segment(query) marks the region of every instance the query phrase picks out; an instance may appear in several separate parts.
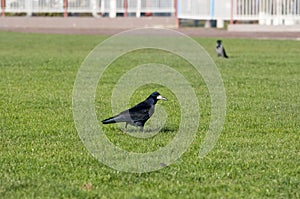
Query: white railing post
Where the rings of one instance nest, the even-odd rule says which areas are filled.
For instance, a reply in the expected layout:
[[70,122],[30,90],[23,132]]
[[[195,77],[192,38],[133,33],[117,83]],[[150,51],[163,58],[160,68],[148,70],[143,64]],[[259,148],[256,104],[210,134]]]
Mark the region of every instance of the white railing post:
[[105,12],[105,0],[102,0],[101,3],[101,9],[100,7],[101,11],[101,15],[104,16]]
[[111,0],[110,3],[110,10],[109,15],[111,18],[115,18],[116,16],[116,12],[117,4],[116,0]]
[[216,27],[219,28],[224,28],[224,20],[222,19],[217,19],[217,22]]
[[137,0],[137,4],[136,17],[138,17],[138,19],[141,15],[141,0]]
[[97,4],[97,0],[91,0],[92,13],[93,17],[94,17],[98,18],[99,16],[97,13],[97,6],[98,8]]
[[273,16],[274,20],[273,21],[273,25],[281,25],[282,23],[282,1],[280,0],[276,0],[276,8],[275,12]]
[[258,13],[259,21],[259,25],[265,25],[266,23],[266,14],[265,3],[263,2],[259,2],[258,12],[259,14]]
[[34,0],[27,0],[26,3],[25,7],[26,9],[27,16],[32,16],[32,11],[33,13],[32,9],[33,11],[33,2],[32,1]]

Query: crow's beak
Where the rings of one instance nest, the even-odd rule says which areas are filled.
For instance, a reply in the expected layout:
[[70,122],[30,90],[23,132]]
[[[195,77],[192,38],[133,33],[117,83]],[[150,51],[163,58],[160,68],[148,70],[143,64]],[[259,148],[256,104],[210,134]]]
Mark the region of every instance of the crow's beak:
[[161,100],[166,100],[168,99],[160,95],[156,97],[158,98],[156,99]]

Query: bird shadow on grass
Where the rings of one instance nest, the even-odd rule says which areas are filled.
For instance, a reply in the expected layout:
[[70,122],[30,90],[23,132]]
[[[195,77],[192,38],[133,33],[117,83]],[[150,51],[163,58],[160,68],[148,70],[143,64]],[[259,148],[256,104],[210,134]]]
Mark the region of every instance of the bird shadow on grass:
[[134,127],[130,127],[126,129],[124,128],[112,127],[105,130],[108,130],[111,132],[114,132],[124,134],[152,134],[154,135],[160,133],[173,133],[178,131],[178,127],[176,126],[165,126],[162,128],[145,128],[144,131],[141,132],[139,128]]
[[179,128],[167,126],[160,129],[161,128],[145,128],[144,131],[141,132],[138,128],[133,128],[123,129],[121,130],[125,133],[172,133],[177,131],[178,129]]
[[177,127],[173,126],[165,126],[167,127],[163,127],[160,132],[163,133],[172,133],[177,131],[179,129]]

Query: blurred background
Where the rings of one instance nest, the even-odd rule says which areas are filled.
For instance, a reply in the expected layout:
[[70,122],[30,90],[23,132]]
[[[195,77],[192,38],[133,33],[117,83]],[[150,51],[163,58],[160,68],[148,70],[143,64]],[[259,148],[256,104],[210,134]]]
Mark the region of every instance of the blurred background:
[[38,16],[65,17],[83,17],[106,18],[123,18],[127,17],[136,18],[142,18],[147,17],[156,18],[169,18],[169,26],[180,27],[206,27],[227,28],[228,24],[254,24],[272,26],[285,25],[283,26],[300,25],[300,0],[1,0],[1,15],[6,17],[15,16],[29,16],[34,17]]

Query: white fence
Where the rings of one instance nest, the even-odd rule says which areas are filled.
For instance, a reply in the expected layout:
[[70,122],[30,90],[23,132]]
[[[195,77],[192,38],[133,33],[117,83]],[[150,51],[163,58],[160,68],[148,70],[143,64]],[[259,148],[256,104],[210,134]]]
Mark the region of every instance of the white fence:
[[277,25],[278,24],[291,24],[300,23],[300,0],[178,0],[178,18],[210,20],[232,20],[230,21],[239,20],[257,20],[261,24]]
[[233,6],[233,18],[236,20],[258,20],[260,24],[279,25],[283,24],[287,25],[300,23],[300,0],[235,0]]
[[66,13],[108,13],[111,17],[115,17],[119,13],[127,15],[127,13],[132,13],[139,17],[143,13],[167,13],[171,15],[175,13],[175,5],[174,7],[175,0],[1,0],[2,16],[6,13],[27,13],[29,16],[33,13]]
[[192,19],[211,19],[212,17],[212,10],[211,0],[194,1],[192,0],[179,0],[177,5],[178,12],[178,16],[179,18]]
[[236,20],[257,20],[261,24],[295,24],[300,23],[300,0],[1,0],[2,16],[6,13],[26,13],[30,15],[33,13],[64,13],[66,17],[68,13],[93,13],[94,16],[99,16],[99,14],[115,17],[119,14],[126,16],[129,15],[139,17],[143,14],[162,15],[172,16],[177,15],[178,18],[183,19],[215,20],[220,21],[229,20],[232,22]]

